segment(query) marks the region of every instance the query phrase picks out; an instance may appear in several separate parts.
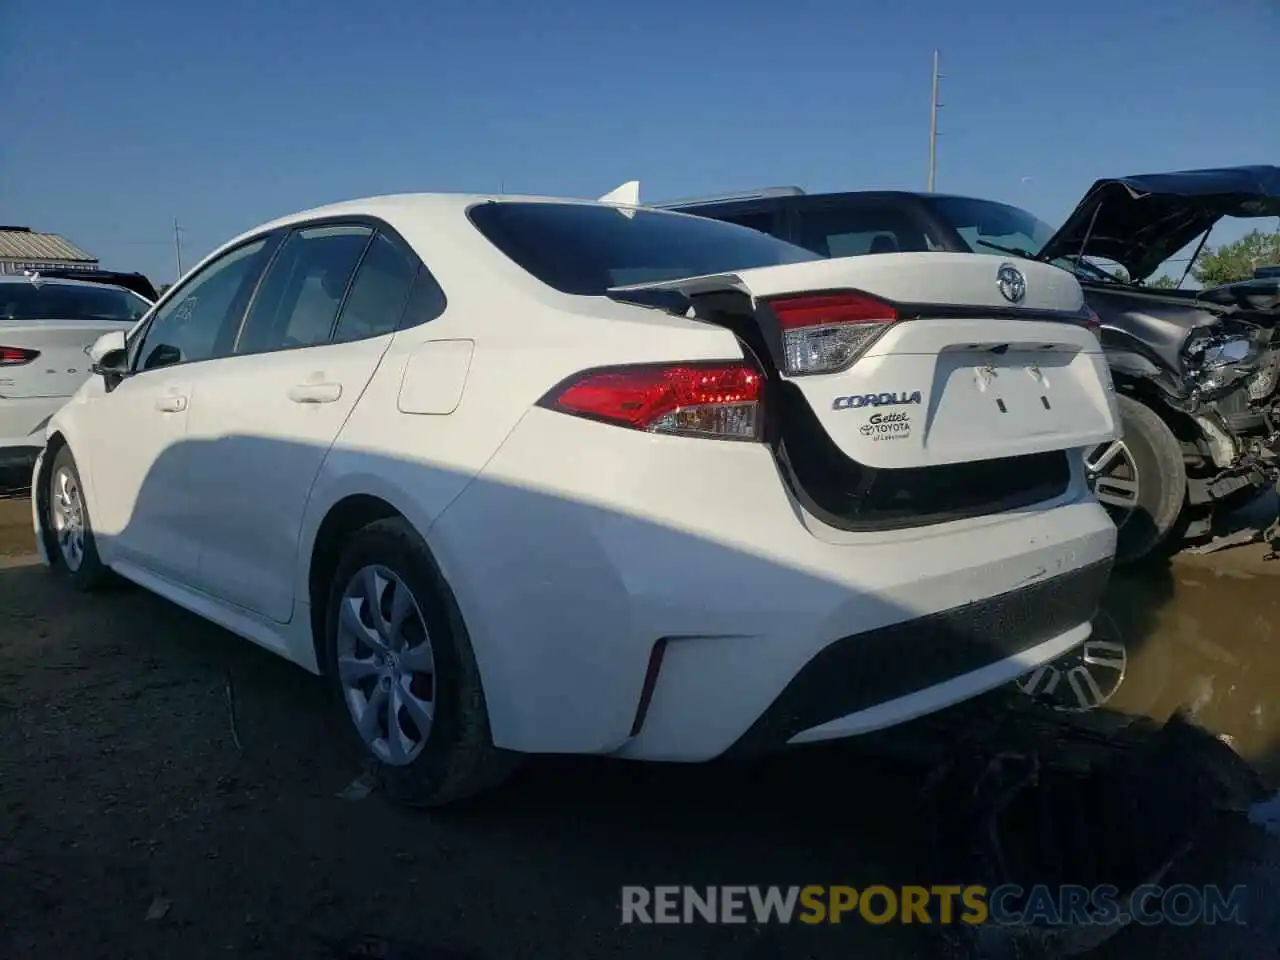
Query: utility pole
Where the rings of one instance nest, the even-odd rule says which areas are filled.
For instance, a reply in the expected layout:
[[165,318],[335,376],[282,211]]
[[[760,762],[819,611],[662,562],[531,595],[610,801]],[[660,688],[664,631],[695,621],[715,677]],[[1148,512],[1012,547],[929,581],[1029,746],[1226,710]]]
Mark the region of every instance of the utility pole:
[[183,271],[182,250],[179,224],[176,216],[173,221],[174,237],[177,268],[177,275],[175,281],[182,279]]
[[936,169],[936,142],[938,134],[937,125],[937,112],[941,105],[939,101],[939,51],[935,48],[933,56],[932,90],[930,122],[929,161],[928,184],[927,189],[930,193],[934,192]]

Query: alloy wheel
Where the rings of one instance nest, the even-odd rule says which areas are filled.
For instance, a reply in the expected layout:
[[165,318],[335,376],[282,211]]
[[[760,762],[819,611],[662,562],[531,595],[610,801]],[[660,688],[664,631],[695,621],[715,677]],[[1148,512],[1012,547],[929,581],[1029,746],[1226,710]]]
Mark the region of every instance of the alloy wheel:
[[84,561],[86,528],[83,496],[76,475],[67,467],[60,467],[55,473],[51,488],[51,515],[56,540],[62,560],[68,570],[74,573],[79,570]]
[[380,761],[401,767],[413,762],[421,753],[431,732],[436,704],[435,664],[429,632],[413,592],[395,572],[382,565],[371,565],[358,570],[348,581],[340,601],[337,631],[337,669],[347,707],[361,740]]
[[1131,518],[1139,503],[1140,479],[1137,464],[1127,445],[1121,439],[1097,446],[1085,458],[1084,462],[1089,484],[1097,499],[1107,511],[1116,527],[1120,527]]

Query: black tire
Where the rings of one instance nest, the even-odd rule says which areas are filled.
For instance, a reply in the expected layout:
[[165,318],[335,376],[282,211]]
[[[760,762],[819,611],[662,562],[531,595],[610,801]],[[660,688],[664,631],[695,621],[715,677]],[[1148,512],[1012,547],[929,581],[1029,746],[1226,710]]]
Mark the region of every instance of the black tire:
[[[394,518],[373,522],[357,531],[343,548],[327,597],[323,668],[329,688],[345,722],[344,728],[369,762],[380,787],[392,800],[413,807],[439,807],[465,800],[500,784],[516,767],[516,756],[493,745],[480,674],[456,601],[422,538],[406,520]],[[338,667],[340,603],[348,586],[363,569],[373,566],[387,568],[408,588],[423,619],[432,654],[434,714],[418,755],[404,766],[386,762],[360,734],[346,700],[346,687]]]
[[1167,424],[1150,407],[1124,395],[1118,397],[1122,438],[1138,470],[1138,492],[1136,506],[1119,526],[1116,559],[1117,565],[1129,564],[1159,555],[1179,546],[1177,534],[1186,505],[1187,485],[1186,470],[1180,444]]
[[[73,455],[69,447],[64,445],[57,452],[47,474],[42,518],[46,531],[46,547],[53,569],[75,588],[86,593],[96,590],[111,582],[111,571],[100,561],[89,511],[84,500],[83,487]],[[74,551],[68,551],[56,526],[57,503],[65,477],[71,486],[62,495],[65,500],[68,492],[77,501],[82,531],[82,546],[77,562]]]

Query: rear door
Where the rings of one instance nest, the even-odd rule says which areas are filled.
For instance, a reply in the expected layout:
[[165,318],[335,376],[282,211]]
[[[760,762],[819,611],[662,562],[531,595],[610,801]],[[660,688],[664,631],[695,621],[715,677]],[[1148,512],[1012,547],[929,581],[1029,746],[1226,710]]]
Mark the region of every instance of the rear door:
[[825,432],[846,457],[875,468],[923,467],[1085,447],[1112,438],[1115,430],[1114,396],[1100,346],[1093,334],[1078,323],[1055,322],[1082,309],[1080,285],[1068,273],[1043,264],[959,253],[912,253],[889,257],[862,256],[781,266],[647,285],[680,290],[690,296],[733,289],[748,295],[779,377],[799,390]]
[[257,290],[232,354],[198,380],[188,430],[193,446],[192,483],[203,517],[198,583],[203,591],[274,621],[288,622],[293,608],[293,571],[299,532],[310,489],[329,450],[387,350],[405,306],[419,265],[414,255],[393,238],[366,223],[327,223],[296,228],[285,240]]

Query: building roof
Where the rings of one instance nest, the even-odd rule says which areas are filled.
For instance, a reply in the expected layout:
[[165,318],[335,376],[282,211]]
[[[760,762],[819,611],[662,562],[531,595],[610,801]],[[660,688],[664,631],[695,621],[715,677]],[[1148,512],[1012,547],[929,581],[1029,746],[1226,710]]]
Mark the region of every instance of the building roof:
[[76,247],[60,236],[55,234],[35,232],[26,227],[0,226],[0,259],[77,261],[84,262],[96,262],[96,257]]

